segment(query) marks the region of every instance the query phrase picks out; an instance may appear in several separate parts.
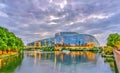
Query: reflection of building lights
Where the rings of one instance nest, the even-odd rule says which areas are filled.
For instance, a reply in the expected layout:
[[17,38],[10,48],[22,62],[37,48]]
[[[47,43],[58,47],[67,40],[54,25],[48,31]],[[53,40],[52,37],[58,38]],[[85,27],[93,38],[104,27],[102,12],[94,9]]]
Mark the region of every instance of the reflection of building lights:
[[95,54],[91,52],[86,52],[86,55],[89,60],[94,60],[95,58]]
[[34,64],[36,64],[36,51],[34,51]]
[[64,55],[62,53],[60,56],[61,61],[63,62],[64,59]]
[[56,56],[61,54],[61,51],[55,51],[55,54]]
[[41,58],[41,54],[39,53],[38,53],[38,58],[39,62]]
[[95,59],[95,54],[90,52],[72,52],[70,53],[71,57],[75,58],[76,56],[83,55],[84,56],[85,55],[88,59],[93,60]]
[[56,61],[56,55],[54,55],[54,70],[56,70],[56,63],[57,59]]

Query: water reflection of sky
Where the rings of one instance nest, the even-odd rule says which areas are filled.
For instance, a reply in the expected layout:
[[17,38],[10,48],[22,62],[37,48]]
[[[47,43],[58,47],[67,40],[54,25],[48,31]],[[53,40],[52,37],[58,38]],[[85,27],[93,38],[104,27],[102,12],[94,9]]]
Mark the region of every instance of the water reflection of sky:
[[81,52],[73,52],[69,54],[65,54],[59,52],[55,53],[50,53],[36,54],[33,56],[27,56],[25,55],[24,59],[20,68],[18,70],[17,68],[15,73],[114,73],[111,70],[111,69],[108,63],[105,63],[103,58],[100,58],[102,57],[98,54],[96,54],[89,52],[83,52],[85,53]]

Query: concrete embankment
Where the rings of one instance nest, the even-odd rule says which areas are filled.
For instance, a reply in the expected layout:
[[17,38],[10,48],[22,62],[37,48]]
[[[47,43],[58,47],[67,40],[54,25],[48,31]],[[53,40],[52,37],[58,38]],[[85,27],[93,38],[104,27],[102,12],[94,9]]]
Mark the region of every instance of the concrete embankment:
[[117,65],[118,71],[120,73],[120,51],[114,50],[114,54],[115,60]]

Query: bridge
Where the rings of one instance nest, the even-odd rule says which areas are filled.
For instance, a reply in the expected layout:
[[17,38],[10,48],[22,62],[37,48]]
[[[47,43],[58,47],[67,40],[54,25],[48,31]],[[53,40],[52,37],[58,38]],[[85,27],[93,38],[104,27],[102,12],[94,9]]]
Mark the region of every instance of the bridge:
[[113,51],[115,59],[117,66],[118,72],[120,73],[120,51],[115,50]]

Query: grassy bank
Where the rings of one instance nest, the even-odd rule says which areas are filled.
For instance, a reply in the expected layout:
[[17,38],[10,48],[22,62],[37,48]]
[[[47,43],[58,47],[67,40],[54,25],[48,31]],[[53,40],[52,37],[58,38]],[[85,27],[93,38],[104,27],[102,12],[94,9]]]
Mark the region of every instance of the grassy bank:
[[[68,48],[64,47],[60,48],[48,47],[41,47],[39,48],[34,48],[37,50],[38,49],[44,51],[60,51],[64,50],[75,51],[93,51],[102,52],[102,48],[98,47],[90,48]],[[32,50],[30,48],[26,48],[23,50]]]
[[95,47],[93,48],[73,48],[75,49],[71,48],[62,48],[62,50],[66,50],[73,51],[100,51],[101,53],[102,49],[101,48]]
[[113,56],[113,48],[111,47],[107,47],[103,48],[103,50],[101,55],[103,56],[101,57],[109,57]]
[[0,53],[0,59],[6,58],[14,56],[21,54],[23,54],[23,50],[18,50],[20,51],[8,51],[10,52],[3,51],[3,53]]
[[101,56],[105,58],[105,62],[110,62],[114,61],[113,48],[108,46],[104,48],[103,49],[103,50],[101,54]]

